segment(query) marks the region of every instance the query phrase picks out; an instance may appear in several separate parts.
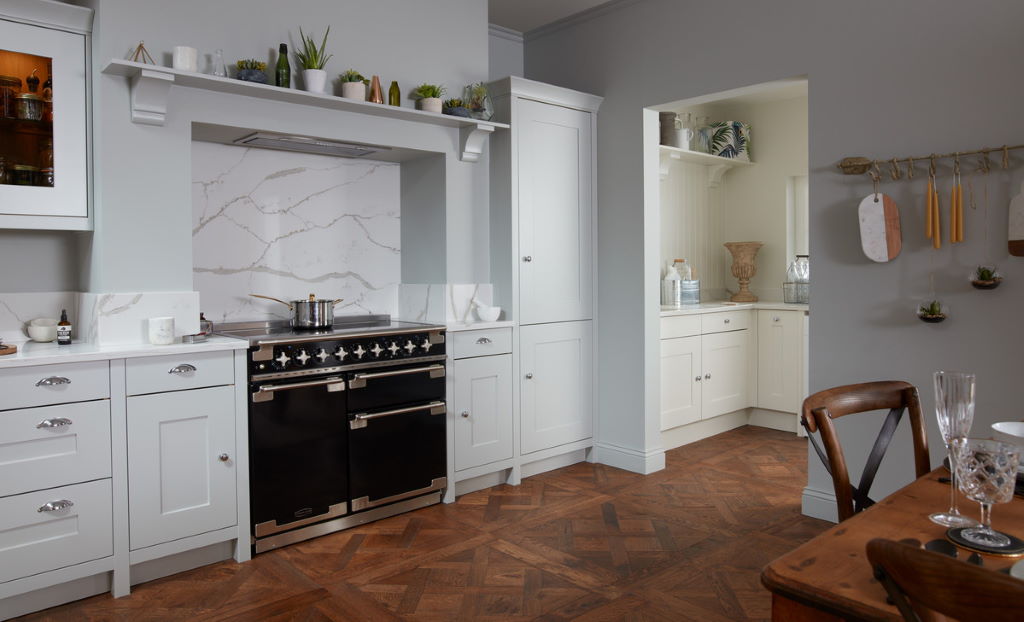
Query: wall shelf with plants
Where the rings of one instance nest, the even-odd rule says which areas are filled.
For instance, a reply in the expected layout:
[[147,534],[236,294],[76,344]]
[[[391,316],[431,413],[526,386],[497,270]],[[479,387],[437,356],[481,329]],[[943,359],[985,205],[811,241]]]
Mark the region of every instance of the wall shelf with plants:
[[507,129],[510,125],[377,103],[244,81],[230,78],[179,70],[155,65],[114,59],[103,70],[103,74],[126,77],[130,80],[132,121],[136,123],[161,126],[165,123],[169,90],[174,85],[234,95],[342,111],[392,119],[417,122],[460,129],[460,160],[470,162],[477,162],[486,140],[496,129]]
[[701,152],[664,145],[659,145],[660,165],[660,175],[663,180],[668,174],[670,166],[673,161],[685,162],[707,166],[709,170],[708,183],[709,187],[718,187],[725,172],[736,167],[751,166],[753,162],[724,157]]

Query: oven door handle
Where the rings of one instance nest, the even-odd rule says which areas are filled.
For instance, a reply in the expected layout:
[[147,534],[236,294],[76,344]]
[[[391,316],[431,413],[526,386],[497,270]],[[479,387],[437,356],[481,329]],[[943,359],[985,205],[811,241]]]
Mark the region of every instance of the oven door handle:
[[326,379],[285,384],[263,385],[259,386],[257,390],[252,393],[252,400],[254,403],[270,401],[274,399],[274,392],[303,388],[309,388],[322,386],[326,386],[329,392],[339,392],[345,390],[345,383],[343,378],[335,377]]
[[446,404],[443,402],[435,401],[422,405],[402,408],[369,414],[365,413],[352,415],[350,419],[350,429],[354,430],[365,428],[370,420],[391,416],[411,413],[425,410],[429,410],[431,415],[441,415],[446,414]]
[[348,389],[356,389],[365,387],[368,380],[423,373],[429,373],[431,378],[439,378],[445,376],[445,366],[440,364],[430,366],[378,372],[358,373],[354,374],[348,383]]

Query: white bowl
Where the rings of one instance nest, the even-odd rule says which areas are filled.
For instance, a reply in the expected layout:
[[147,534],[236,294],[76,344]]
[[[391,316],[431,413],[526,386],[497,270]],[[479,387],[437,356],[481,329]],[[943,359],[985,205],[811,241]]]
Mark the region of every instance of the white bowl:
[[495,322],[499,317],[501,312],[501,308],[496,306],[486,306],[478,305],[476,308],[476,314],[481,321],[488,322]]
[[54,324],[38,324],[37,322],[48,320],[32,320],[27,327],[27,333],[31,340],[38,342],[53,342],[57,337],[57,321],[51,320]]
[[1016,445],[1024,450],[1024,422],[1020,421],[1005,421],[995,423],[991,425],[996,440]]
[[30,321],[29,324],[31,326],[55,326],[59,323],[56,319],[49,318],[37,318]]

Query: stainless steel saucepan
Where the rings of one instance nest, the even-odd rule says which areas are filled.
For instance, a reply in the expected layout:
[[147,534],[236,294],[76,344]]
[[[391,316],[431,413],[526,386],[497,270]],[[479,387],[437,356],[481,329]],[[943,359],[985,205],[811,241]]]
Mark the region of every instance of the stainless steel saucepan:
[[298,328],[318,329],[332,327],[334,318],[334,306],[344,299],[326,300],[318,300],[312,292],[306,300],[301,299],[288,302],[269,296],[254,294],[250,294],[250,296],[274,301],[285,305],[293,312],[290,320],[291,326]]

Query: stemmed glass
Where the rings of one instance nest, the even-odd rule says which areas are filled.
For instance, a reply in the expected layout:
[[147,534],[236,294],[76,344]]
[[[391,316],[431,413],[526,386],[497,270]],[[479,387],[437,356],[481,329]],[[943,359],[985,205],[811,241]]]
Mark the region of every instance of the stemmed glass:
[[946,445],[950,467],[951,481],[950,506],[949,511],[934,513],[928,517],[934,522],[947,527],[971,527],[977,525],[976,521],[961,514],[958,510],[956,457],[951,445],[955,439],[966,438],[970,430],[973,419],[975,403],[975,374],[956,372],[936,371],[934,375],[935,402],[936,416],[942,437]]
[[981,526],[964,529],[959,534],[966,540],[975,544],[992,547],[1005,547],[1011,543],[1010,537],[991,528],[991,504],[1009,502],[1013,496],[1020,453],[1017,447],[996,441],[960,438],[953,441],[954,452],[957,456],[956,470],[960,488],[969,498],[981,504]]

